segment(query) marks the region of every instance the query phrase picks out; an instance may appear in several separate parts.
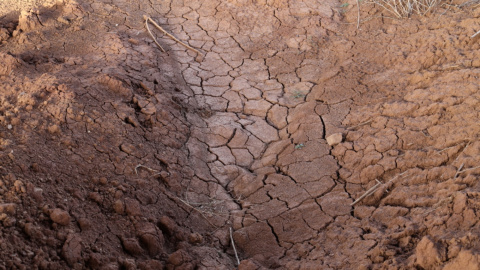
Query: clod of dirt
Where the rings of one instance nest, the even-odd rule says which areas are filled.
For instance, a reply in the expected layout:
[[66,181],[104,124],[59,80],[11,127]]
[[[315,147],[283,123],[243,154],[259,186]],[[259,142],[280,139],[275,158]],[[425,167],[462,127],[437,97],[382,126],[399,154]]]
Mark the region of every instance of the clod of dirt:
[[137,239],[133,238],[122,238],[122,244],[125,251],[132,255],[136,256],[140,255],[144,252],[139,243]]
[[10,75],[13,70],[19,65],[19,61],[14,57],[10,55],[0,52],[0,63],[1,61],[2,65],[0,65],[0,76],[5,75]]
[[11,215],[15,214],[17,206],[16,204],[12,203],[2,203],[4,204],[0,204],[0,213],[5,213],[9,215]]
[[76,234],[69,234],[62,249],[62,255],[70,266],[72,266],[81,259],[82,251],[82,240],[80,236]]
[[37,16],[38,15],[34,13],[35,12],[22,10],[19,18],[19,22],[16,30],[14,31],[13,36],[17,36],[19,32],[26,32],[32,30],[41,25],[41,24]]
[[480,255],[475,253],[470,250],[462,250],[455,259],[445,265],[444,270],[448,270],[467,269],[479,269],[480,261]]
[[10,34],[7,29],[3,28],[0,28],[0,44],[4,43],[10,36]]
[[68,225],[70,222],[70,216],[68,212],[58,208],[51,210],[50,216],[51,220],[56,223],[64,226]]
[[439,265],[445,258],[445,250],[443,250],[436,244],[426,235],[417,245],[416,250],[416,255],[417,259],[416,264],[421,267],[425,269],[431,269],[439,266]]

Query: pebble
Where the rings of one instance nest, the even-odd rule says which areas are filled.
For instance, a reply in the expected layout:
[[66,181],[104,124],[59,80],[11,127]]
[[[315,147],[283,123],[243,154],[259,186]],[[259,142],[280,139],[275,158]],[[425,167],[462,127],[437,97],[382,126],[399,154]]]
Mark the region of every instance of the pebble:
[[332,134],[326,138],[327,142],[330,146],[333,146],[338,144],[342,142],[343,138],[343,137],[342,133],[335,133],[333,134]]

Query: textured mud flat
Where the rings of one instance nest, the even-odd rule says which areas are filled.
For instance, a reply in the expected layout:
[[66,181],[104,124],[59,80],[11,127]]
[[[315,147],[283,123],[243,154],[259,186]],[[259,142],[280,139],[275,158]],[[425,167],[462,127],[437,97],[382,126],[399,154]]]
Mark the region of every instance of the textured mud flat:
[[[347,5],[336,1],[97,1],[46,1],[35,9],[19,11],[13,8],[0,16],[0,222],[0,269],[223,269],[399,269],[475,269],[480,263],[478,244],[480,229],[477,216],[480,144],[478,140],[480,41],[469,37],[479,30],[480,8],[474,4],[441,7],[428,17],[393,20],[374,5],[362,5],[360,30],[356,26],[356,0]],[[166,30],[203,53],[201,57],[150,27],[167,52],[161,53],[145,30],[143,16],[148,15]],[[374,193],[352,206],[353,202],[376,184]],[[239,267],[232,244],[236,243]]]

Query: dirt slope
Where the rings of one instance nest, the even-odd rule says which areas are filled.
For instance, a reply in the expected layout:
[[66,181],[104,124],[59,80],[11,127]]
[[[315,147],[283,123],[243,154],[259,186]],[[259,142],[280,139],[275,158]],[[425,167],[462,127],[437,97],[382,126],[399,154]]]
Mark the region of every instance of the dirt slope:
[[[0,221],[0,266],[4,269],[231,269],[238,267],[231,239],[235,242],[242,269],[479,269],[478,178],[478,113],[479,39],[469,37],[479,30],[480,8],[475,4],[442,6],[426,17],[397,20],[374,5],[361,5],[361,25],[357,30],[356,0],[347,5],[334,0],[272,1],[107,1],[71,0],[48,3],[20,12],[14,7],[0,15],[0,119]],[[202,52],[200,56],[150,27],[167,52],[162,53],[145,30],[143,15],[150,16],[172,34]],[[377,183],[376,192],[352,206],[353,202]],[[341,143],[328,144],[326,138],[341,133]]]

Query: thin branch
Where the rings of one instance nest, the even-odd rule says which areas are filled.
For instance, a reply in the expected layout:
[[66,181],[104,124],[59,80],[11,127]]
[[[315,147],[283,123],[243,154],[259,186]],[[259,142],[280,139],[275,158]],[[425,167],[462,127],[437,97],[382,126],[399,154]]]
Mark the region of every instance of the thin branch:
[[458,172],[461,173],[468,171],[473,170],[480,168],[480,166],[476,166],[476,167],[469,168],[461,171]]
[[399,177],[402,176],[408,172],[406,171],[404,172],[399,174],[385,183],[383,183],[376,179],[377,184],[365,192],[365,193],[352,203],[351,202],[350,206],[353,206],[362,200],[366,197],[367,197],[374,193],[381,185],[385,186]]
[[352,203],[351,202],[350,206],[353,206],[359,202],[366,197],[374,193],[382,183],[376,179],[377,183],[376,185],[375,185],[371,188],[365,192],[365,193]]
[[153,40],[163,53],[164,51],[165,53],[165,49],[159,44],[149,28],[148,23],[148,19],[149,18],[145,19],[145,25],[148,32]]
[[369,124],[369,123],[373,122],[373,119],[371,119],[369,120],[364,122],[351,127],[346,128],[346,130],[352,130],[358,127]]
[[165,30],[149,17],[146,15],[144,15],[144,19],[145,19],[147,24],[149,20],[158,30],[159,30],[169,37],[175,41],[179,43],[188,49],[189,49],[197,53],[198,54],[203,56],[203,53],[202,53],[194,48],[183,42],[177,39],[177,38],[170,34]]

